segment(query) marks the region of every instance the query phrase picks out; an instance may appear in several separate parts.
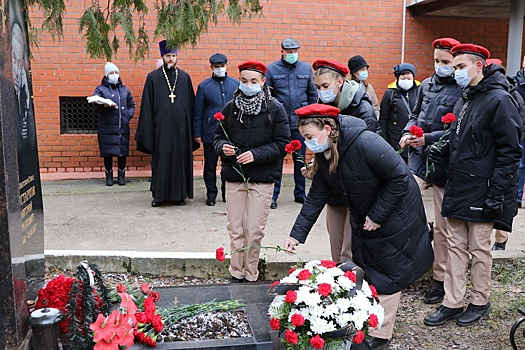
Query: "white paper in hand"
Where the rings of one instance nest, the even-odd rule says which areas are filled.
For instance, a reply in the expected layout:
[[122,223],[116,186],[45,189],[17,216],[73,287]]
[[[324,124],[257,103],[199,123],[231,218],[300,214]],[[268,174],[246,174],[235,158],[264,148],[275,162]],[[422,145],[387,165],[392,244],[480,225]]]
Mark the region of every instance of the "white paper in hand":
[[109,99],[103,98],[97,95],[93,95],[95,96],[91,96],[87,97],[88,104],[89,103],[94,103],[102,105],[104,105],[106,104],[112,107],[117,105],[116,104],[114,101],[113,101]]

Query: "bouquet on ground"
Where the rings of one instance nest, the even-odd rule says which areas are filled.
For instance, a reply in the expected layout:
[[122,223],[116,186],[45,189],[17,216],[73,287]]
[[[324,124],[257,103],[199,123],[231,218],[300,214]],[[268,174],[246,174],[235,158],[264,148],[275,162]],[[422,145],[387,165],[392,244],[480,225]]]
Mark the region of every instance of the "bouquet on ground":
[[330,260],[315,260],[305,264],[303,268],[291,268],[288,276],[272,284],[267,294],[277,295],[269,308],[270,325],[273,330],[279,331],[279,335],[287,350],[296,349],[307,349],[340,348],[344,342],[362,343],[370,328],[380,328],[384,319],[384,308],[378,303],[376,289],[364,279],[364,272],[351,262],[338,265]]

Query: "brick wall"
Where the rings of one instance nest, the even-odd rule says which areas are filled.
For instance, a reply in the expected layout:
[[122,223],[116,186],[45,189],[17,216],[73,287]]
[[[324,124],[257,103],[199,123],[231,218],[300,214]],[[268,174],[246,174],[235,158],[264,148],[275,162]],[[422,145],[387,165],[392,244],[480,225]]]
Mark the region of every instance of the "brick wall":
[[[196,48],[184,48],[180,50],[178,66],[191,74],[195,90],[198,83],[210,75],[208,59],[211,54],[217,52],[225,53],[229,59],[229,71],[232,76],[237,76],[236,67],[239,62],[250,59],[256,59],[269,63],[280,58],[280,42],[291,35],[301,43],[300,59],[309,63],[318,58],[330,58],[346,63],[349,57],[356,54],[364,55],[370,66],[370,80],[381,99],[386,86],[393,80],[392,66],[400,62],[401,54],[403,0],[384,0],[355,1],[351,0],[270,0],[263,3],[264,16],[237,26],[223,20],[216,26],[210,25],[209,32],[203,35]],[[102,159],[98,156],[97,135],[60,135],[59,96],[91,96],[103,75],[104,60],[91,60],[86,57],[84,39],[78,34],[78,20],[82,13],[83,2],[73,5],[68,1],[64,30],[64,38],[59,42],[53,42],[49,36],[41,35],[39,48],[34,48],[32,66],[35,111],[41,167],[43,172],[74,171],[95,171],[103,169]],[[405,61],[415,64],[418,72],[416,79],[422,80],[433,72],[432,40],[438,37],[451,36],[463,42],[474,42],[486,46],[494,56],[506,61],[508,20],[485,20],[454,18],[424,17],[413,18],[408,11],[406,25],[406,40]],[[131,170],[149,168],[149,156],[136,151],[133,136],[137,125],[142,89],[146,74],[153,69],[158,56],[157,39],[152,41],[149,59],[135,63],[129,59],[125,47],[112,61],[119,66],[124,83],[131,91],[137,104],[137,110],[131,124],[132,136],[128,165]],[[150,0],[151,11],[147,18],[150,24],[148,29],[151,34],[154,30],[155,14]],[[34,25],[39,25],[40,12],[36,9],[31,12]],[[196,162],[202,161],[202,148],[195,153]]]

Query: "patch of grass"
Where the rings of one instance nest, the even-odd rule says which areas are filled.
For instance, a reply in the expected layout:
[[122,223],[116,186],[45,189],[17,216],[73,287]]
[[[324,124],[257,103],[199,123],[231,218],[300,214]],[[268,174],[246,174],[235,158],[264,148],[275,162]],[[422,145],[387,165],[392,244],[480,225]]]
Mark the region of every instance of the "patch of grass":
[[500,284],[507,285],[511,284],[516,285],[521,285],[525,283],[525,259],[516,259],[509,261],[501,263],[493,264],[492,275]]

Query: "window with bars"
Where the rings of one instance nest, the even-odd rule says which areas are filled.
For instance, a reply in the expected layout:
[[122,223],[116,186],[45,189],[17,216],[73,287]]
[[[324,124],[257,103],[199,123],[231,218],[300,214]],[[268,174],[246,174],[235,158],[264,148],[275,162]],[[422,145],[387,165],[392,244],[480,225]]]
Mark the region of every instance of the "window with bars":
[[62,96],[59,97],[60,107],[60,116],[61,134],[95,134],[97,129],[97,114],[92,107],[87,101],[86,97],[66,97]]

